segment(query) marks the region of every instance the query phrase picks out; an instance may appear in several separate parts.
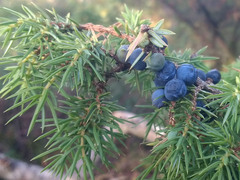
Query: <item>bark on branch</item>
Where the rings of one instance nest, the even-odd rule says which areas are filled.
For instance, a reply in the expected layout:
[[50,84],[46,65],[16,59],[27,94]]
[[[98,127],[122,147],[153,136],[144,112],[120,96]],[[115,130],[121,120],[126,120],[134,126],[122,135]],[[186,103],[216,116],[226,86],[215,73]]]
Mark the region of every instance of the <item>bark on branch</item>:
[[112,26],[108,27],[105,27],[101,25],[97,25],[90,23],[86,23],[88,24],[80,25],[77,27],[79,31],[84,30],[88,30],[95,31],[99,33],[106,34],[104,33],[110,34],[117,37],[124,39],[126,39],[130,42],[132,42],[134,39],[135,38],[126,34],[118,34],[114,29]]

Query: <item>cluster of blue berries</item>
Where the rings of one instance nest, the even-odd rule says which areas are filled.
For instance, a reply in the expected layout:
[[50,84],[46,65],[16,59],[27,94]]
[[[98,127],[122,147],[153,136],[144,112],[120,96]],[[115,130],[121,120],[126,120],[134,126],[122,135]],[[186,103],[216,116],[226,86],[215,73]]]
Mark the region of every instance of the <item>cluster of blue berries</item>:
[[[139,60],[133,67],[133,69],[140,70],[144,70],[147,68],[155,72],[155,77],[154,81],[155,85],[158,89],[152,93],[152,103],[155,107],[160,108],[166,105],[165,102],[170,101],[176,101],[184,97],[187,93],[187,86],[191,86],[195,85],[198,77],[203,81],[210,79],[213,84],[217,84],[221,78],[221,74],[217,69],[213,69],[206,73],[190,64],[183,64],[177,67],[174,63],[166,59],[164,55],[159,51],[158,52],[152,53],[150,57],[147,58],[147,60],[143,61],[148,54],[144,52],[143,56]],[[120,62],[124,63],[129,63],[131,66],[142,52],[142,48],[136,48],[129,57],[126,62],[125,61],[128,50],[129,45],[122,45],[117,51],[117,56]],[[168,43],[166,38],[162,35],[162,40],[164,40],[166,44]],[[165,46],[161,49],[164,50]]]
[[156,90],[155,90],[152,95],[152,101],[153,105],[159,108],[163,107],[165,105],[164,102],[171,101],[176,101],[181,98],[185,96],[187,93],[187,86],[191,86],[196,85],[196,83],[198,76],[203,82],[209,79],[213,82],[212,83],[216,84],[220,81],[221,77],[220,73],[217,69],[213,69],[206,73],[203,71],[194,67],[193,65],[189,64],[183,64],[179,66],[176,68],[175,64],[167,60],[162,70],[156,72],[154,82],[156,86],[156,87],[161,88]]
[[[128,52],[128,49],[129,45],[122,45],[117,51],[117,55],[118,59],[121,63],[127,63],[131,65],[134,63],[134,62],[142,52],[142,49],[140,48],[136,48],[133,52],[129,57],[126,62],[125,62],[126,56]],[[144,59],[147,55],[145,52],[142,57],[140,59],[134,66],[133,68],[137,70],[144,70],[146,67],[147,66],[145,62],[143,61]]]
[[[158,70],[162,69],[165,64],[165,58],[162,53],[158,52],[152,53],[152,54],[145,63],[145,61],[143,61],[146,57],[148,55],[145,51],[138,61],[133,67],[133,69],[138,70],[145,70],[146,68],[150,69],[154,71],[158,71]],[[119,49],[117,51],[117,55],[118,59],[121,63],[128,63],[131,65],[133,64],[138,57],[142,52],[143,50],[140,48],[136,48],[129,57],[126,62],[125,62],[126,56],[128,52],[129,45],[121,45]],[[162,36],[162,40],[167,44],[168,44],[166,37]],[[154,46],[158,51],[160,50],[159,48],[155,46]],[[167,47],[165,46],[160,49],[163,50]]]

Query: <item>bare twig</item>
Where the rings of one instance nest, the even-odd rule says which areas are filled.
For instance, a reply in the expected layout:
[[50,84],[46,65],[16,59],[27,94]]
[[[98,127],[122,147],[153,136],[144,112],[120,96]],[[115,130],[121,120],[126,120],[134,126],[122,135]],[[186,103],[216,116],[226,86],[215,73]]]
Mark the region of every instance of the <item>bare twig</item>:
[[176,104],[176,102],[172,101],[171,102],[171,106],[169,108],[169,124],[173,126],[175,126],[176,120],[175,122],[174,114],[173,110]]
[[86,30],[92,30],[100,33],[105,34],[105,33],[110,34],[117,37],[124,39],[126,39],[130,42],[132,42],[134,39],[135,38],[126,34],[119,34],[115,31],[113,27],[105,27],[101,25],[97,25],[90,23],[86,23],[88,24],[80,25],[77,27],[79,31]]
[[220,94],[223,93],[219,90],[211,87],[209,86],[213,86],[214,85],[210,79],[209,79],[206,81],[201,80],[198,76],[196,83],[199,87],[208,91],[209,91],[213,94]]

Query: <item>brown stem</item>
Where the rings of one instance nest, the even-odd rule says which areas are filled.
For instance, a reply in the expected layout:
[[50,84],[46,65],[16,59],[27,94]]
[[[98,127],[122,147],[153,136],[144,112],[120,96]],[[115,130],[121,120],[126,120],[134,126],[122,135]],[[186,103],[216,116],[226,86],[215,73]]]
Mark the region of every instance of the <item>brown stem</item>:
[[85,131],[83,129],[81,132],[81,143],[80,144],[82,148],[81,147],[82,155],[82,159],[84,159],[85,155],[84,141],[84,137],[83,136],[85,135]]
[[201,80],[198,76],[196,83],[199,87],[199,88],[204,89],[211,92],[213,94],[220,94],[223,92],[219,90],[211,87],[210,86],[214,85],[210,79],[209,79],[206,81]]
[[[93,32],[97,32],[101,35],[104,36],[104,34],[110,34],[117,37],[124,39],[126,39],[130,42],[132,42],[135,38],[135,37],[125,34],[118,34],[111,25],[110,27],[106,27],[102,25],[97,25],[90,23],[86,23],[88,24],[84,24],[77,26],[77,29],[80,31],[85,30],[89,30]],[[54,22],[49,23],[52,25],[58,26],[60,28],[58,29],[63,29],[73,31],[73,30],[70,24],[60,23]],[[118,27],[122,25],[120,23],[116,23],[112,26],[117,26]],[[100,35],[95,35],[95,37],[98,37]]]
[[189,129],[188,126],[186,126],[190,124],[189,121],[191,120],[192,116],[186,112],[185,112],[187,116],[187,119],[185,120],[186,124],[184,128],[183,136],[187,136],[186,135]]
[[105,27],[101,25],[96,25],[91,23],[87,23],[87,24],[80,25],[76,28],[80,31],[85,30],[91,30],[101,33],[106,34],[104,33],[110,34],[117,37],[124,39],[126,39],[130,42],[132,42],[134,39],[135,38],[131,36],[126,34],[119,34],[115,31],[113,27]]
[[237,154],[235,150],[233,152],[236,157],[240,160],[240,156]]
[[196,103],[198,94],[202,89],[204,87],[200,86],[197,86],[195,89],[193,96],[192,104],[193,103],[192,111],[195,111],[196,109]]
[[174,112],[171,111],[174,109],[174,108],[176,104],[176,102],[172,101],[171,100],[171,105],[173,105],[169,107],[169,124],[173,126],[174,127],[176,122],[174,116]]

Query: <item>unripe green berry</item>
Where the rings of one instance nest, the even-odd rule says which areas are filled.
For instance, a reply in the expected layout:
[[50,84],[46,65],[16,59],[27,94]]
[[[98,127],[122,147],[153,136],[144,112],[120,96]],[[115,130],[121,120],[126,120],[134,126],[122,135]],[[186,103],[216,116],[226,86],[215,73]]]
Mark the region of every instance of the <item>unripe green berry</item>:
[[116,54],[120,62],[125,63],[125,61],[128,50],[129,45],[121,45],[119,49],[117,50],[117,54]]
[[154,71],[159,71],[164,67],[165,63],[165,58],[162,53],[153,53],[150,58],[146,61],[147,65],[147,69],[148,68]]

